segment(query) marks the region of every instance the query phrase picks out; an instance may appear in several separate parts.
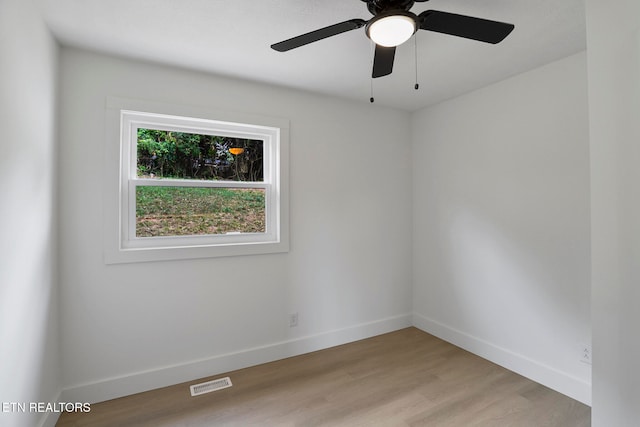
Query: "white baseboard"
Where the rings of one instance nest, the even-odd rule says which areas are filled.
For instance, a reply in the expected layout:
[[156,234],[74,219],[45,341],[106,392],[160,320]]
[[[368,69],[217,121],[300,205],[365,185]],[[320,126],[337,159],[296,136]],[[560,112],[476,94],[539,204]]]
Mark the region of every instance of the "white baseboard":
[[412,326],[412,314],[405,314],[337,330],[280,342],[227,354],[217,355],[206,359],[193,361],[182,364],[106,379],[92,383],[73,386],[65,389],[60,396],[63,402],[85,402],[94,403],[194,380],[277,360],[336,346],[390,332]]
[[[59,418],[60,414],[59,412],[47,412],[42,415],[41,422],[37,425],[40,427],[55,427],[56,424]],[[56,396],[53,400],[49,400],[50,403],[61,402],[61,390],[56,395]]]
[[414,313],[413,318],[413,325],[421,330],[444,340],[508,369],[590,406],[591,402],[591,384],[580,379],[511,351],[465,333],[418,314]]
[[[92,383],[73,386],[63,390],[58,401],[94,403],[194,380],[336,346],[413,326],[517,373],[588,405],[591,405],[591,385],[580,379],[543,364],[415,313],[396,316],[341,329],[285,341],[167,367],[106,379]],[[47,414],[40,427],[53,427],[59,414]]]
[[55,427],[56,424],[61,414],[57,412],[48,412],[43,415],[43,418],[40,424],[40,427]]

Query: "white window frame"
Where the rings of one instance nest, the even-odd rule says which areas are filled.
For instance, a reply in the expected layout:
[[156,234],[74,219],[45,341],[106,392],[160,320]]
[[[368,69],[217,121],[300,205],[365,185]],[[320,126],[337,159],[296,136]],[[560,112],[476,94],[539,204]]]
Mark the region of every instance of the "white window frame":
[[[262,254],[288,251],[288,187],[286,182],[288,159],[288,122],[278,119],[226,113],[175,106],[165,106],[110,97],[107,108],[107,147],[105,180],[113,175],[114,166],[118,167],[117,188],[107,181],[105,191],[105,254],[105,262],[109,264],[180,259]],[[265,233],[233,233],[214,235],[136,237],[136,190],[138,186],[233,188],[256,188],[265,190]],[[137,132],[140,128],[222,136],[263,141],[263,181],[257,182],[141,178],[137,176]],[[117,157],[118,165],[112,164]],[[116,157],[114,145],[118,152]]]

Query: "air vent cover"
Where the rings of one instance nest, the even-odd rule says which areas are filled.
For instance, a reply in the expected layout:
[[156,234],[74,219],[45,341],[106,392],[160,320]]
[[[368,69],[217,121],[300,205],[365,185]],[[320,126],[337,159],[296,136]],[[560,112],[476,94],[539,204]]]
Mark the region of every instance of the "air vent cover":
[[227,388],[232,386],[232,383],[229,377],[224,377],[226,378],[222,378],[198,384],[192,385],[190,387],[191,392],[191,396],[196,396],[207,393]]

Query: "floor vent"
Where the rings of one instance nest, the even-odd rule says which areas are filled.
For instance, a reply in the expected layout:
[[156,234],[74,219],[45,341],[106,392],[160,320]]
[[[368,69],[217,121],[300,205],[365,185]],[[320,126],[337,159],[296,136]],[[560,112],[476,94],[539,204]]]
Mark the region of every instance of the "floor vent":
[[192,385],[190,387],[191,392],[191,396],[196,396],[207,393],[227,388],[233,386],[229,377],[224,377],[226,378],[222,378],[198,384]]

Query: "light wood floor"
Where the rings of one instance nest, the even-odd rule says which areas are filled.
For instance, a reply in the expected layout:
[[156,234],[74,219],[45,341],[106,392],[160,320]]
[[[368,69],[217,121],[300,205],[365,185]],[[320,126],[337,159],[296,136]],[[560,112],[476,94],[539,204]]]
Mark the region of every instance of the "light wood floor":
[[[81,426],[85,427],[118,426],[190,427],[219,426],[414,426],[461,427],[475,426],[498,427],[567,427],[590,426],[590,408],[578,402],[414,328],[407,329],[329,349],[199,380],[92,405],[90,413],[63,413],[56,427]],[[229,375],[234,387],[190,398],[189,385]]]

